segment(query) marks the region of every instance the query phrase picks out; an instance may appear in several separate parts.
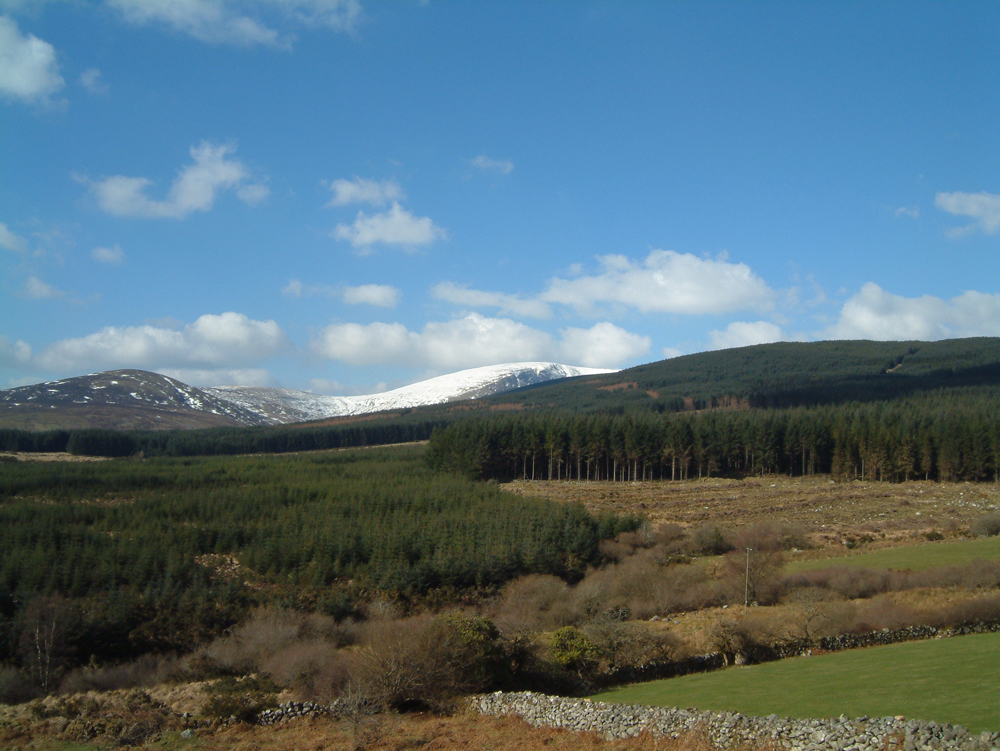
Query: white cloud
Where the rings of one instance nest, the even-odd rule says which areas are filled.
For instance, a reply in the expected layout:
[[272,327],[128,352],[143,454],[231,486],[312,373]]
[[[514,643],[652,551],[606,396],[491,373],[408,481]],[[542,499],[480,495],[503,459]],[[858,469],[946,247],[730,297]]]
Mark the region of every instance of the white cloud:
[[258,368],[238,369],[179,369],[166,368],[159,370],[162,374],[180,381],[186,384],[198,387],[207,387],[231,385],[270,387],[278,385],[277,379],[267,370]]
[[394,307],[398,304],[401,294],[400,289],[387,285],[368,284],[354,287],[346,287],[342,290],[341,297],[344,303],[353,305],[362,304],[388,308]]
[[471,308],[496,307],[501,313],[520,317],[549,318],[552,314],[550,307],[545,303],[536,299],[529,299],[501,293],[476,290],[458,286],[450,282],[442,282],[432,288],[431,293],[434,298]]
[[824,338],[843,339],[904,340],[936,340],[948,338],[978,336],[1000,336],[1000,295],[968,291],[948,301],[928,295],[915,298],[907,298],[889,293],[874,283],[866,283],[858,293],[844,303],[838,322],[821,333]]
[[277,11],[279,16],[275,21],[296,23],[308,27],[325,27],[337,31],[352,32],[361,15],[361,5],[355,0],[107,0],[108,4],[120,11],[127,22],[138,25],[161,24],[204,42],[245,46],[264,45],[289,50],[296,38],[290,31],[280,31],[256,17],[262,12]]
[[341,206],[356,203],[366,203],[378,206],[382,206],[391,201],[401,200],[405,199],[405,192],[395,180],[388,180],[380,182],[355,176],[354,180],[338,179],[333,181],[329,186],[334,195],[328,204],[330,206]]
[[292,279],[282,290],[283,294],[297,298],[301,298],[305,289],[305,287],[300,280]]
[[433,223],[429,217],[417,217],[402,208],[397,202],[393,202],[389,211],[368,216],[363,212],[359,212],[353,225],[338,224],[332,234],[335,239],[348,241],[356,248],[363,248],[367,251],[373,245],[378,243],[407,246],[427,245],[438,239],[447,239],[447,231]]
[[514,163],[509,160],[495,160],[483,154],[481,154],[470,161],[473,166],[482,170],[495,172],[506,175],[513,171],[514,167]]
[[32,299],[51,299],[64,297],[66,293],[42,281],[35,276],[31,276],[26,280],[24,292],[26,296]]
[[905,216],[913,218],[919,218],[920,214],[919,207],[915,206],[911,207],[901,207],[895,210],[894,214],[896,217]]
[[996,234],[1000,229],[1000,195],[991,194],[986,192],[974,193],[957,192],[949,193],[939,192],[935,198],[935,207],[954,215],[971,217],[975,219],[974,223],[961,228],[957,228],[949,231],[949,236],[956,237],[973,232],[977,226],[986,234]]
[[132,216],[148,218],[183,218],[195,211],[205,212],[212,209],[218,190],[236,189],[239,197],[247,203],[257,203],[269,194],[267,187],[251,182],[249,170],[238,160],[227,157],[236,149],[230,145],[214,145],[204,140],[200,145],[191,147],[190,154],[195,163],[183,167],[174,181],[165,201],[150,199],[144,191],[153,183],[149,179],[114,176],[98,181],[91,181],[81,177],[76,178],[88,184],[101,209],[115,216]]
[[20,340],[13,342],[5,336],[0,335],[0,366],[25,365],[30,361],[32,352],[31,347],[26,343]]
[[725,330],[711,330],[709,334],[712,349],[727,349],[774,342],[784,341],[786,336],[780,327],[772,323],[764,321],[754,322],[733,322],[728,325]]
[[178,330],[150,325],[130,327],[108,327],[84,337],[63,340],[48,347],[39,354],[36,362],[45,370],[78,372],[91,369],[109,369],[131,367],[162,371],[171,368],[232,369],[255,363],[284,351],[289,345],[284,333],[274,320],[256,321],[234,311],[218,315],[207,314]]
[[601,322],[588,329],[568,328],[561,331],[562,339],[560,346],[560,361],[588,367],[615,367],[649,352],[651,340],[647,337],[631,333],[608,322]]
[[96,247],[91,251],[91,255],[94,260],[101,263],[117,265],[122,263],[125,258],[125,254],[117,243],[114,247]]
[[643,313],[658,312],[689,315],[698,314],[717,314],[740,310],[767,310],[773,307],[775,292],[746,265],[730,263],[722,256],[712,259],[674,251],[654,250],[641,263],[621,255],[598,256],[603,269],[600,275],[551,280],[548,290],[539,296],[542,301],[567,305],[579,311],[592,311],[598,304],[605,303],[636,308]]
[[27,251],[27,241],[23,238],[10,231],[5,223],[0,223],[0,247],[16,252],[22,253]]
[[391,365],[427,367],[444,372],[504,362],[551,360],[594,367],[615,367],[646,352],[651,344],[647,338],[634,335],[609,323],[600,323],[589,329],[564,329],[558,341],[548,334],[509,319],[491,318],[471,314],[463,318],[426,324],[421,332],[410,331],[401,323],[378,323],[365,325],[349,323],[328,325],[310,345],[313,352],[322,357],[355,365]]
[[53,96],[66,85],[60,74],[54,46],[30,34],[23,36],[14,20],[6,16],[0,16],[0,97],[21,100],[28,103],[49,104]]
[[106,94],[111,90],[104,81],[100,70],[96,68],[89,68],[82,73],[78,79],[81,86],[93,94]]
[[265,185],[261,183],[250,183],[240,185],[236,190],[238,198],[249,205],[258,205],[268,198],[270,194],[270,189]]
[[271,46],[290,47],[291,40],[235,9],[231,3],[226,3],[221,0],[108,0],[108,4],[118,9],[129,23],[140,25],[159,23],[204,42],[250,46],[259,44]]
[[388,308],[395,307],[398,303],[402,293],[399,289],[388,285],[369,284],[356,286],[310,285],[304,285],[300,280],[292,279],[282,290],[283,294],[296,298],[321,296],[341,299],[344,303],[353,305],[364,304]]

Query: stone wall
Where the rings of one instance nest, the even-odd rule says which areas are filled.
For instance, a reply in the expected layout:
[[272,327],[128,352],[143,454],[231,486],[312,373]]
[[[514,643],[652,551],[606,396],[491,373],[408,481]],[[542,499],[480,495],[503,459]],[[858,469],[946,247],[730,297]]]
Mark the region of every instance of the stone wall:
[[752,717],[736,713],[621,705],[550,696],[528,692],[514,693],[498,692],[469,698],[469,706],[475,711],[489,716],[517,715],[532,725],[600,733],[609,739],[634,737],[646,731],[654,735],[675,738],[691,733],[702,733],[714,747],[724,749],[741,743],[752,747],[775,746],[801,751],[925,751],[932,749],[955,749],[959,751],[983,751],[1000,748],[1000,733],[971,734],[963,727],[924,721],[887,718],[789,719],[775,716]]
[[932,626],[908,626],[895,629],[885,629],[857,634],[846,634],[820,638],[817,643],[802,641],[756,646],[749,655],[714,653],[696,656],[677,661],[659,661],[637,666],[621,667],[593,677],[593,685],[586,688],[603,688],[631,683],[674,677],[691,673],[712,671],[732,664],[747,664],[768,662],[806,654],[816,648],[826,651],[836,651],[886,645],[909,641],[1000,631],[1000,621],[975,622],[941,630]]

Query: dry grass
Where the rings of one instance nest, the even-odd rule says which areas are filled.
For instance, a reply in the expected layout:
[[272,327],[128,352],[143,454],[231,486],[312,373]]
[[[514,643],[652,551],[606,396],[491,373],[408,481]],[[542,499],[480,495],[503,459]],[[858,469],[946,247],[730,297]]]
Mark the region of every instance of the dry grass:
[[771,476],[738,480],[716,478],[678,482],[663,481],[627,483],[516,481],[504,486],[512,493],[566,502],[580,502],[593,513],[642,513],[654,525],[673,523],[694,529],[710,522],[730,530],[769,522],[801,526],[807,531],[811,543],[819,548],[842,547],[847,539],[868,535],[877,539],[871,546],[910,543],[926,532],[937,531],[951,537],[966,531],[975,519],[1000,507],[1000,486],[988,483],[945,483],[914,481],[903,483],[851,482],[833,483],[828,476],[801,477]]
[[109,457],[79,456],[63,452],[40,452],[36,453],[20,452],[0,452],[0,457],[11,457],[19,461],[54,462],[81,462],[108,461]]
[[[462,713],[449,716],[415,713],[380,715],[362,727],[345,720],[311,717],[266,727],[238,723],[216,728],[204,727],[197,730],[195,739],[183,742],[175,729],[151,741],[152,747],[164,749],[191,747],[204,751],[356,751],[361,748],[376,751],[405,751],[409,749],[436,751],[479,749],[486,751],[680,751],[713,751],[713,747],[698,733],[679,739],[658,738],[645,734],[635,739],[610,741],[597,734],[547,728],[536,728],[515,717],[494,718]],[[50,720],[31,724],[0,724],[0,750],[53,751],[115,748],[104,739],[67,744]],[[735,751],[751,751],[749,746]]]

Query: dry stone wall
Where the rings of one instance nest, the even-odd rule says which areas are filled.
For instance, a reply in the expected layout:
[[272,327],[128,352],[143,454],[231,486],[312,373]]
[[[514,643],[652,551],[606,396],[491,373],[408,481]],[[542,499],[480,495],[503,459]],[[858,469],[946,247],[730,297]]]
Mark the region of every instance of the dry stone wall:
[[776,717],[753,717],[735,713],[624,705],[550,696],[530,692],[510,693],[499,692],[470,698],[469,704],[473,710],[492,716],[517,715],[532,725],[600,733],[609,739],[630,738],[645,732],[658,736],[676,738],[692,733],[702,733],[715,747],[722,749],[744,744],[751,747],[776,746],[796,751],[916,751],[944,750],[969,751],[1000,750],[1000,733],[985,732],[974,735],[962,727],[919,720],[885,718],[792,719]]

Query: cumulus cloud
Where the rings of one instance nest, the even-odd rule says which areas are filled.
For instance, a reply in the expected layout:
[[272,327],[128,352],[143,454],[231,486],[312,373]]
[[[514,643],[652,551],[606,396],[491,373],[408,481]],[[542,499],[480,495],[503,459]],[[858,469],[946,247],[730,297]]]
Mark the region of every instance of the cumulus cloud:
[[939,192],[935,198],[935,207],[954,215],[971,217],[977,221],[964,227],[948,231],[949,236],[956,237],[973,232],[977,227],[986,234],[996,234],[1000,229],[1000,196],[984,192],[974,193],[957,192],[949,193]]
[[912,207],[901,207],[896,209],[894,213],[895,217],[907,216],[913,218],[919,218],[919,209],[916,205]]
[[500,313],[519,317],[550,318],[552,313],[548,304],[536,299],[530,299],[501,293],[476,290],[458,286],[450,282],[442,282],[432,288],[431,293],[434,298],[471,308],[479,308],[492,307],[498,308]]
[[108,327],[84,337],[63,340],[47,347],[37,356],[37,363],[44,370],[77,372],[93,369],[101,370],[130,367],[163,371],[167,369],[230,369],[249,365],[280,353],[288,347],[288,339],[275,321],[256,321],[233,311],[219,315],[208,314],[179,329],[149,325],[130,327]]
[[29,298],[38,300],[43,299],[52,299],[65,297],[66,293],[53,286],[46,283],[34,276],[30,276],[26,281],[24,290],[24,294]]
[[[206,43],[227,44],[249,47],[259,45],[290,49],[295,39],[294,33],[272,27],[284,22],[290,22],[309,27],[325,27],[336,31],[351,32],[362,14],[360,4],[354,0],[108,0],[109,5],[118,9],[127,22],[138,25],[162,25]],[[278,16],[271,25],[259,18],[260,12],[270,12]]]
[[322,296],[332,298],[339,298],[342,302],[353,305],[364,304],[388,308],[395,307],[398,303],[402,293],[399,289],[388,285],[369,284],[356,286],[310,285],[303,284],[300,280],[292,279],[282,290],[283,294],[296,298]]
[[323,329],[310,345],[318,356],[355,365],[393,365],[426,367],[442,371],[455,370],[512,361],[552,360],[593,367],[615,367],[648,351],[650,343],[648,338],[635,335],[607,322],[600,323],[589,329],[564,329],[560,339],[510,319],[492,318],[471,314],[463,318],[442,322],[428,322],[420,332],[409,331],[403,324],[378,322],[366,325],[353,323],[333,324]]
[[27,241],[21,237],[12,232],[4,223],[0,223],[0,247],[4,248],[11,251],[22,253],[27,251]]
[[0,16],[0,98],[20,100],[27,103],[48,104],[52,102],[51,98],[66,85],[60,73],[54,46],[30,34],[22,34],[16,22],[8,16]]
[[247,386],[272,387],[278,385],[277,379],[267,370],[256,368],[234,369],[178,369],[166,368],[159,371],[164,375],[173,378],[189,385],[200,387],[208,387],[232,385]]
[[641,262],[619,255],[598,256],[603,271],[598,275],[552,280],[540,299],[546,302],[564,304],[584,313],[603,303],[636,308],[643,313],[658,312],[677,314],[717,314],[741,310],[767,310],[773,307],[775,292],[744,263],[731,263],[723,256],[712,259],[674,251],[654,250]]
[[514,167],[514,163],[509,160],[495,160],[483,154],[481,154],[470,161],[471,165],[484,171],[494,172],[505,175],[513,171]]
[[755,322],[733,322],[728,325],[725,330],[713,330],[709,332],[709,336],[712,349],[725,349],[783,341],[787,338],[780,327],[772,323],[764,321]]
[[121,176],[112,176],[99,181],[91,181],[82,177],[76,178],[88,184],[101,209],[115,216],[153,218],[170,218],[181,219],[196,211],[205,212],[211,209],[219,190],[235,189],[240,198],[250,204],[257,203],[269,194],[267,187],[252,181],[248,170],[239,160],[228,157],[236,148],[231,145],[214,145],[206,140],[199,145],[191,147],[190,152],[193,162],[180,170],[165,200],[150,199],[145,191],[152,183],[150,179]]
[[100,69],[95,68],[89,68],[82,73],[78,79],[80,84],[88,91],[93,94],[107,94],[111,88],[104,82]]
[[0,334],[0,366],[4,367],[26,365],[31,359],[32,351],[30,346],[26,343],[20,340],[14,342]]
[[615,367],[647,353],[651,345],[651,340],[647,337],[631,333],[608,322],[601,322],[588,329],[568,328],[561,331],[562,339],[559,349],[561,361],[589,367]]
[[335,239],[349,241],[354,248],[362,248],[362,252],[368,252],[373,244],[380,243],[388,245],[415,246],[432,244],[436,239],[447,239],[447,231],[437,225],[428,217],[417,217],[402,208],[395,200],[388,211],[369,216],[360,211],[352,225],[338,224],[332,234]]
[[334,180],[329,186],[334,195],[328,204],[330,206],[342,206],[357,203],[366,203],[378,206],[382,206],[391,201],[401,200],[405,199],[405,192],[395,180],[377,181],[356,177],[352,180],[342,179]]
[[117,265],[124,262],[125,254],[117,243],[114,247],[95,247],[91,252],[91,257],[96,261],[107,264]]
[[915,298],[908,298],[888,293],[875,283],[866,283],[858,293],[844,303],[838,322],[821,333],[825,338],[842,339],[903,340],[935,340],[958,337],[1000,335],[1000,295],[968,291],[949,300],[927,295]]

